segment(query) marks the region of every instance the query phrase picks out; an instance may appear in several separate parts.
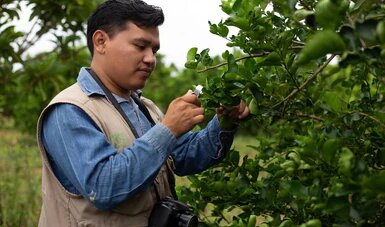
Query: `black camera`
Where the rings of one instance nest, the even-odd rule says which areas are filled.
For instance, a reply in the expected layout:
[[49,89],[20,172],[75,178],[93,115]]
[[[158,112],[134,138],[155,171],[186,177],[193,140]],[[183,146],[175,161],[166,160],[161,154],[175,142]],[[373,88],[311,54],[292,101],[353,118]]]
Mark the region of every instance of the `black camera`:
[[187,205],[171,198],[167,197],[158,202],[154,207],[151,214],[149,221],[149,227],[198,227],[198,220],[197,216],[193,214],[191,208]]

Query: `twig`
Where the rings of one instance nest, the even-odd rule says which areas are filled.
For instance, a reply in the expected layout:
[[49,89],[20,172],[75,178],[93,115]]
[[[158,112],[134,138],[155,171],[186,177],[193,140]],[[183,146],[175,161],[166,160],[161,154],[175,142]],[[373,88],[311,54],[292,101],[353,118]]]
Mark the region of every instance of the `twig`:
[[303,0],[299,0],[300,4],[305,8],[308,10],[311,10],[311,7],[306,4]]
[[32,44],[28,39],[32,33],[32,32],[37,24],[38,24],[38,23],[37,19],[33,24],[30,30],[27,34],[24,39],[20,45],[20,50],[19,48],[18,54],[22,54],[25,51],[30,47],[32,46]]
[[314,115],[300,114],[296,114],[296,116],[304,118],[309,118],[314,120],[321,121],[321,122],[325,120],[324,119],[320,117]]
[[315,79],[319,74],[333,59],[336,55],[337,54],[333,54],[332,56],[328,58],[326,62],[318,68],[317,69],[300,87],[293,90],[288,96],[278,103],[273,106],[272,108],[276,108],[277,107],[288,100],[295,96],[298,93],[305,87],[306,87],[308,83]]
[[302,45],[293,45],[288,49],[292,50],[301,49],[299,50],[303,49],[304,46]]
[[383,122],[376,118],[366,113],[358,111],[350,111],[352,112],[348,112],[348,114],[353,114],[355,113],[362,116],[367,117],[372,120],[379,124],[384,130],[385,128],[385,124]]
[[300,41],[294,40],[292,40],[293,43],[299,45],[300,46],[304,46],[305,44],[305,43]]
[[[235,63],[236,62],[246,59],[252,58],[265,56],[269,54],[271,52],[267,52],[263,51],[263,52],[255,54],[249,55],[250,56],[245,56],[235,59]],[[213,69],[218,68],[220,67],[229,64],[226,62],[225,62],[212,66],[197,71],[198,73],[202,73]]]
[[284,64],[283,64],[285,69],[289,75],[291,79],[294,83],[297,88],[298,89],[299,89],[299,85],[297,81],[292,74],[286,64],[285,62]]

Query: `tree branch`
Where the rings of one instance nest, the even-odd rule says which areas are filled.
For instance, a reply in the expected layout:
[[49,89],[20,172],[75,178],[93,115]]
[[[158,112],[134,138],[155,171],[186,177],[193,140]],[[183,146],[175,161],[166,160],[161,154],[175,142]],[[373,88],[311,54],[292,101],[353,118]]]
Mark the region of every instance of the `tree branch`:
[[18,52],[19,56],[20,55],[26,51],[26,50],[32,46],[32,41],[28,41],[29,38],[33,31],[35,27],[38,23],[38,20],[36,20],[33,24],[30,30],[27,34],[24,39],[21,43],[19,47],[20,48]]
[[[263,51],[263,52],[242,57],[235,59],[235,63],[236,62],[246,59],[252,58],[265,56],[269,54],[271,52],[267,52]],[[207,67],[201,70],[196,71],[199,73],[202,73],[213,69],[218,68],[220,67],[229,64],[226,62],[224,62],[213,66]]]
[[319,74],[332,60],[336,55],[337,54],[333,54],[332,56],[328,58],[326,62],[317,69],[300,87],[293,90],[288,96],[278,103],[273,106],[272,108],[275,108],[279,106],[283,103],[284,103],[293,97],[298,93],[305,87],[309,84],[308,83],[315,79]]
[[305,118],[313,119],[311,120],[322,121],[320,122],[324,121],[324,119],[320,117],[313,115],[311,115],[300,113],[296,114],[294,114],[298,117]]
[[356,113],[357,114],[368,118],[379,124],[384,130],[385,128],[385,124],[380,120],[366,113],[358,111],[350,111],[352,112],[348,112],[348,114],[352,114]]
[[305,44],[306,43],[296,40],[291,41],[295,44],[303,47]]

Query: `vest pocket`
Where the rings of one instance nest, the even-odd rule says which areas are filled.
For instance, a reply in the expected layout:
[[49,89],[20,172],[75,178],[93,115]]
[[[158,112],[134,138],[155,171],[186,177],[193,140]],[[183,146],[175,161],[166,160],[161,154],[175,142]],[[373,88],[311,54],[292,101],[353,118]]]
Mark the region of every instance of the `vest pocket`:
[[134,216],[144,212],[150,212],[155,202],[152,192],[151,187],[145,191],[127,200],[113,209],[112,208],[112,212],[132,216]]

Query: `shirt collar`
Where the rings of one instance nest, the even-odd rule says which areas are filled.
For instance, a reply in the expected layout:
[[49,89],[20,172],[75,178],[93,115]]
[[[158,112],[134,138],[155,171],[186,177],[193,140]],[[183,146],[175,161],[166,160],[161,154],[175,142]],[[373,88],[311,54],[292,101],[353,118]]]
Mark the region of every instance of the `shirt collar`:
[[89,96],[96,94],[105,96],[105,94],[103,90],[102,89],[92,77],[85,67],[82,67],[79,73],[77,80],[78,83],[81,88],[86,95]]
[[[88,72],[86,67],[82,67],[80,70],[77,80],[77,81],[79,85],[83,91],[87,96],[98,95],[106,96],[103,90],[98,84],[92,77],[89,72]],[[117,99],[118,103],[120,103],[128,100],[113,93],[114,97]],[[141,94],[141,90],[137,90],[136,93],[139,98]]]

